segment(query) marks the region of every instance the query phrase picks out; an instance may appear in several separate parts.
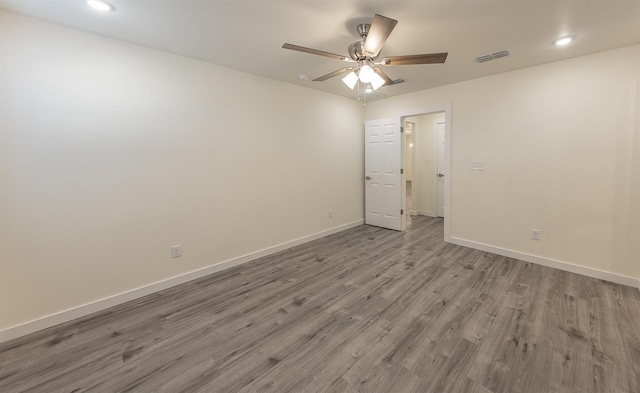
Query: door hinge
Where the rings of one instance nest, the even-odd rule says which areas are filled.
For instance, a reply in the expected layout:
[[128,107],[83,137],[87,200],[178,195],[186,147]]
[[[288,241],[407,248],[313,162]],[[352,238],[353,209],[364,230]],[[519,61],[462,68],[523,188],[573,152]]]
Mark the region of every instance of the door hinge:
[[404,169],[401,169],[401,174],[405,173],[404,172]]
[[404,211],[402,208],[401,210],[401,215],[405,214],[404,213]]
[[404,131],[404,127],[401,127],[401,130],[400,130],[402,134]]

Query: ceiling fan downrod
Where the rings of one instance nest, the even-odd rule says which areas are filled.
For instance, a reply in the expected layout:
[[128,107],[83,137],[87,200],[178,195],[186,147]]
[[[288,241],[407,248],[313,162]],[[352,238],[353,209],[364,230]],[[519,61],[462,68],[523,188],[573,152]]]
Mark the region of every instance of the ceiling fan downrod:
[[362,23],[364,24],[359,24],[357,27],[357,31],[360,36],[362,39],[364,41],[369,32],[371,26],[370,24],[366,24]]

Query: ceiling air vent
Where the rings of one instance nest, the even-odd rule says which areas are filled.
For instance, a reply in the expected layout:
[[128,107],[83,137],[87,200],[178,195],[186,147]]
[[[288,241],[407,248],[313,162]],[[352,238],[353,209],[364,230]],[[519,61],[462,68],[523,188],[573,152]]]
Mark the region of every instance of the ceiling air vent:
[[504,50],[503,50],[495,52],[490,54],[484,55],[479,56],[474,59],[476,62],[481,63],[486,62],[491,60],[508,56],[512,54],[512,52],[508,49]]
[[488,61],[493,60],[493,57],[490,55],[484,55],[482,56],[476,57],[474,60],[479,63],[485,62]]

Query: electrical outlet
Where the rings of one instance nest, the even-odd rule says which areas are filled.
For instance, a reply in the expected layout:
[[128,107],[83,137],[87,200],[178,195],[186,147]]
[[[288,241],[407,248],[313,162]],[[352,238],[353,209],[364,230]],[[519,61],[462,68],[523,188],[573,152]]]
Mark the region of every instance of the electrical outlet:
[[531,232],[531,239],[534,240],[538,241],[541,240],[541,234],[540,230],[536,229],[532,229]]
[[330,209],[328,211],[328,216],[329,218],[333,218],[333,211],[334,210]]
[[181,245],[176,245],[171,247],[171,254],[172,258],[177,258],[182,256],[182,250]]

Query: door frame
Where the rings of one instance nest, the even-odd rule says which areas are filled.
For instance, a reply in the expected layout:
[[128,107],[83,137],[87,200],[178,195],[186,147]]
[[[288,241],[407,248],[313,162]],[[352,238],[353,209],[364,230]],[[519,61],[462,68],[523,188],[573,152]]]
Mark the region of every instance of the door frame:
[[[445,105],[405,110],[400,110],[397,116],[402,127],[404,127],[406,118],[444,112],[445,116],[445,145],[444,158],[445,174],[444,207],[445,211],[444,224],[444,241],[451,242],[450,232],[451,210],[451,137],[452,132],[451,107],[451,103]],[[402,186],[402,203],[406,211],[406,187]],[[404,135],[401,139],[402,147],[402,161],[405,162],[405,140]],[[407,214],[405,214],[402,223],[402,231],[406,229]],[[402,174],[402,185],[406,184],[405,174]]]

